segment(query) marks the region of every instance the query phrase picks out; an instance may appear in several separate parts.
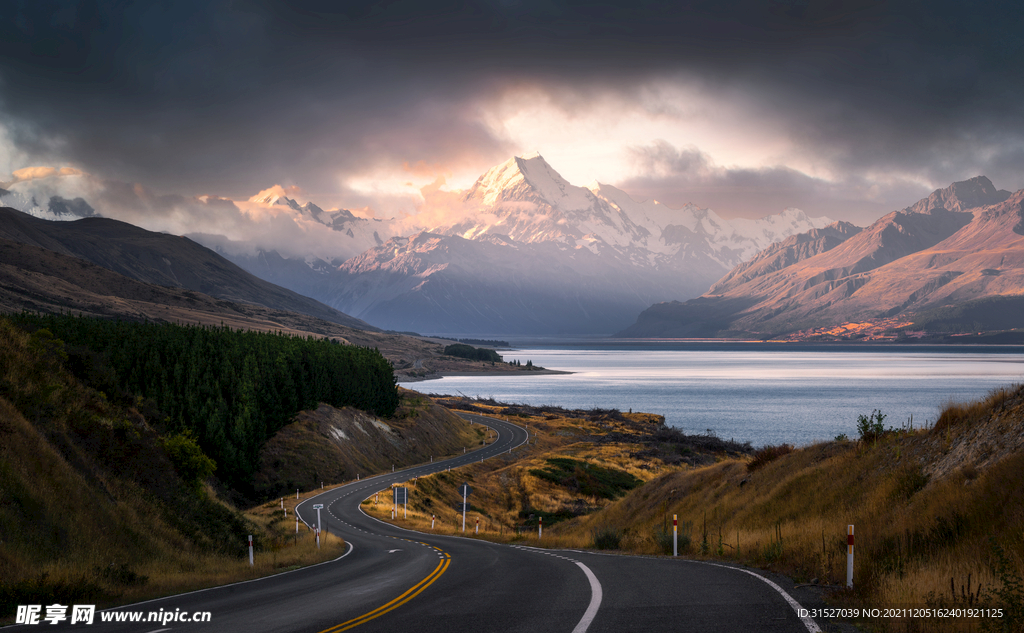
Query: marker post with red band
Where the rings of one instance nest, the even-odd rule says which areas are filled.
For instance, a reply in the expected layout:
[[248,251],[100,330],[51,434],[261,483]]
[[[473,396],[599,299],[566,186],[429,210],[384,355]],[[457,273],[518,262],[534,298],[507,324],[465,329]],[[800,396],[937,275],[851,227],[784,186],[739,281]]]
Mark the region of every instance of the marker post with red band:
[[853,583],[854,539],[854,525],[848,525],[848,545],[847,568],[847,587],[852,589]]
[[675,558],[678,554],[678,527],[677,516],[675,513],[673,516],[673,555]]
[[248,539],[248,546],[249,558],[250,566],[254,566],[253,547],[253,536],[249,534]]
[[543,516],[539,517],[538,532],[538,538],[540,539],[542,536],[543,518],[541,517]]

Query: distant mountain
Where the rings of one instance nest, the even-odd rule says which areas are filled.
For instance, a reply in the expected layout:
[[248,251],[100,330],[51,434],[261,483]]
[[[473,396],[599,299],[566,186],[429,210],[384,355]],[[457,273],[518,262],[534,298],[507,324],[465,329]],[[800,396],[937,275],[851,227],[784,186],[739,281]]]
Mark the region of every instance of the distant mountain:
[[69,221],[89,217],[97,217],[99,214],[82,198],[67,199],[57,195],[51,196],[43,203],[38,202],[35,196],[29,197],[21,193],[7,190],[0,188],[0,207],[9,207],[41,219],[59,221]]
[[[275,185],[244,202],[226,204],[216,212],[250,214],[257,224],[286,228],[285,235],[264,232],[259,239],[236,243],[221,235],[193,234],[187,235],[255,277],[327,304],[337,310],[396,330],[468,335],[532,334],[577,334],[606,335],[627,326],[642,309],[656,302],[699,295],[715,280],[775,241],[831,223],[827,218],[809,218],[797,208],[757,220],[725,220],[710,210],[691,204],[676,210],[654,201],[637,202],[621,190],[596,182],[581,188],[566,181],[539,155],[512,158],[486,172],[465,192],[450,192],[451,214],[429,207],[417,227],[415,216],[388,220],[363,218],[345,209],[326,210],[312,202],[299,203]],[[83,218],[94,223],[71,222],[82,237],[54,233],[17,237],[60,252],[85,258],[135,278],[166,285],[180,285],[232,300],[266,303],[298,309],[295,299],[227,279],[222,260],[208,261],[208,251],[182,262],[163,251],[122,241],[113,251],[95,241],[105,222],[87,200],[52,197],[38,205],[48,188],[17,182],[3,199],[34,216],[50,220]],[[185,204],[207,204],[205,199],[165,196]],[[325,308],[309,305],[303,311]]]
[[[383,243],[384,240],[394,235],[394,220],[370,219],[355,216],[351,211],[344,209],[326,211],[311,202],[301,205],[292,198],[271,193],[251,197],[249,201],[272,207],[283,207],[291,211],[300,218],[322,224],[347,238],[336,242],[338,251],[331,254],[331,258],[343,260]],[[272,251],[264,247],[256,250],[263,252]]]
[[[618,334],[625,337],[670,337],[734,335],[768,336],[854,321],[906,317],[906,323],[932,311],[985,299],[998,310],[999,298],[1017,298],[1024,293],[1024,190],[1013,193],[996,189],[987,178],[980,176],[940,189],[910,207],[888,214],[863,231],[842,223],[790,238],[771,247],[722,278],[703,296],[684,302],[670,302],[652,306],[640,315],[636,323]],[[1008,321],[994,314],[1002,325]],[[1024,314],[1018,319],[1024,327]]]
[[675,210],[653,200],[639,203],[617,188],[595,182],[586,188],[570,185],[538,153],[525,157],[515,157],[489,170],[464,194],[463,202],[478,209],[478,213],[456,224],[426,227],[430,232],[476,239],[484,235],[501,235],[522,243],[555,242],[587,248],[596,254],[614,252],[621,258],[660,266],[684,263],[687,267],[703,259],[729,269],[773,242],[798,232],[827,225],[832,221],[826,218],[810,219],[799,209],[789,209],[781,214],[757,220],[724,220],[712,211],[690,204]]
[[0,208],[0,238],[45,249],[64,255],[88,261],[129,278],[162,286],[188,289],[228,301],[258,305],[273,309],[297,312],[357,329],[373,330],[377,328],[309,298],[255,277],[208,249],[186,238],[148,231],[120,221],[95,217],[68,222],[56,222],[39,219],[10,208]]
[[692,289],[693,284],[668,274],[658,275],[623,264],[619,260],[552,242],[521,243],[492,234],[475,240],[423,232],[407,238],[396,238],[345,263],[338,272],[342,275],[316,296],[333,305],[341,305],[386,328],[434,332],[484,334],[500,333],[511,334],[592,335],[614,331],[645,297],[658,296],[661,284]]
[[677,211],[654,201],[637,203],[619,189],[596,183],[587,189],[569,184],[539,155],[513,158],[485,173],[460,199],[466,212],[454,223],[425,227],[426,231],[407,237],[396,237],[344,262],[334,273],[323,272],[309,293],[326,303],[388,328],[436,333],[606,335],[627,325],[644,306],[673,297],[697,295],[732,267],[778,239],[831,223],[827,218],[811,219],[795,208],[760,220],[725,221],[712,211],[691,205]]

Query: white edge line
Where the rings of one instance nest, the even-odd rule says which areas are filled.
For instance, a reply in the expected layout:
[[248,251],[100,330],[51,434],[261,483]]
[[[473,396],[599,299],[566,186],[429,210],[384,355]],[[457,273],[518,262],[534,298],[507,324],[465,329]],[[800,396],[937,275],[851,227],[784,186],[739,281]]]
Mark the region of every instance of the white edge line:
[[703,561],[690,561],[700,564],[704,564],[742,572],[746,573],[762,581],[770,586],[774,589],[786,600],[796,613],[796,614],[810,633],[821,633],[821,630],[811,617],[807,616],[801,616],[800,611],[804,608],[800,604],[781,587],[771,580],[761,575],[747,569]]
[[581,562],[577,561],[575,562],[582,570],[587,577],[591,587],[592,596],[588,607],[583,616],[571,633],[585,633],[588,629],[595,617],[602,601],[603,593],[601,584],[591,570]]
[[223,588],[262,581],[292,573],[303,571],[323,565],[339,561],[347,556],[354,550],[354,546],[350,541],[346,541],[347,551],[342,555],[335,559],[295,569],[277,573],[269,576],[216,586],[162,597],[101,610],[101,612],[112,611],[149,603],[210,591]]

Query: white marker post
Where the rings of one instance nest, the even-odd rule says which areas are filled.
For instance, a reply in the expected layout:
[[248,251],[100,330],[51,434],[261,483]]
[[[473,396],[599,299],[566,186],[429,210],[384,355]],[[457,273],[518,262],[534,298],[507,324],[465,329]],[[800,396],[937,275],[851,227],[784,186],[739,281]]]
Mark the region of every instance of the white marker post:
[[299,489],[297,489],[296,492],[296,498],[298,501],[299,497]]
[[478,517],[476,520],[475,534],[479,535],[479,525],[480,521]]
[[299,532],[299,516],[297,512],[295,514],[295,524],[296,536]]
[[847,587],[852,589],[853,585],[854,538],[854,525],[848,525],[848,545],[847,568]]
[[283,508],[284,516],[284,518],[287,518],[287,509],[285,508]]
[[432,514],[431,524],[431,528],[432,530],[434,529],[435,519],[435,515]]
[[673,555],[675,558],[678,554],[678,535],[677,516],[675,513],[673,516]]
[[283,510],[284,507],[283,500],[283,496],[281,499],[281,501],[280,505]]
[[250,566],[254,566],[253,547],[253,536],[249,534],[248,539],[248,544],[249,558]]
[[314,504],[313,508],[317,511],[317,518],[316,539],[317,547],[320,548],[320,526],[322,525],[321,520],[321,515],[320,511],[323,507],[323,504]]
[[541,517],[543,516],[539,517],[538,532],[538,539],[542,538],[542,524],[543,518]]
[[465,533],[466,513],[468,504],[467,501],[468,495],[471,491],[471,490],[467,483],[463,483],[460,487],[460,493],[461,491],[463,496],[462,515],[462,532]]
[[324,483],[322,480],[321,485],[321,489],[324,489]]

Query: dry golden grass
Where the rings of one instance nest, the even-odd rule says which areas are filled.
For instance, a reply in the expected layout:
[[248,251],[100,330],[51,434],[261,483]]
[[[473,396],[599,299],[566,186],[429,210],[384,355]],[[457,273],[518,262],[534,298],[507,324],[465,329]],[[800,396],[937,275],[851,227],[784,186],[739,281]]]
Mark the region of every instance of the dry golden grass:
[[[430,533],[432,516],[434,520],[433,533],[462,535],[462,515],[457,509],[462,500],[457,491],[461,483],[468,482],[473,491],[469,499],[471,509],[466,515],[465,535],[503,542],[538,539],[539,516],[547,516],[549,521],[560,512],[595,510],[610,503],[608,499],[582,495],[531,474],[529,470],[546,468],[550,458],[568,458],[623,471],[643,481],[649,481],[659,473],[678,469],[637,455],[639,448],[635,445],[619,443],[594,443],[586,440],[608,433],[636,433],[635,429],[614,421],[542,415],[516,417],[511,420],[527,427],[531,434],[530,443],[498,458],[407,482],[410,503],[407,509],[401,507],[395,524]],[[591,536],[556,532],[550,523],[544,526],[541,544],[554,547],[585,547],[591,544]],[[390,492],[364,500],[363,510],[380,519],[391,521],[392,504]],[[662,421],[661,416],[639,413],[622,414],[631,421],[654,425]],[[503,407],[478,405],[497,418]]]
[[[257,511],[243,515],[217,500],[211,488],[198,495],[177,487],[173,466],[159,448],[158,437],[134,408],[110,404],[102,394],[86,389],[60,368],[59,358],[45,359],[58,350],[0,320],[0,531],[0,618],[14,614],[12,605],[76,599],[106,606],[246,579],[339,556],[344,547],[342,540],[327,536],[318,552],[306,534],[288,536],[284,519]],[[248,532],[257,536],[256,566],[250,568],[243,543]]]
[[[456,487],[465,480],[473,487],[465,534],[474,537],[478,518],[481,538],[502,541],[526,540],[535,545],[576,548],[593,546],[599,536],[612,535],[610,542],[625,552],[651,555],[671,553],[671,516],[679,515],[681,551],[688,557],[729,560],[787,573],[800,582],[815,580],[834,589],[832,597],[838,604],[867,607],[995,605],[1001,580],[993,571],[995,545],[1002,548],[1010,564],[1010,578],[1024,576],[1024,457],[1018,442],[1024,435],[1024,389],[999,390],[981,402],[947,406],[942,426],[890,433],[871,443],[848,441],[827,442],[775,454],[752,472],[749,459],[726,459],[698,468],[655,467],[636,457],[633,445],[587,443],[582,436],[608,430],[579,419],[523,418],[538,436],[515,456],[411,481],[408,519],[399,512],[398,525],[429,532],[431,515],[436,515],[434,533],[462,534]],[[538,539],[536,519],[525,521],[518,515],[524,505],[542,512],[554,512],[579,499],[566,489],[528,474],[553,456],[585,460],[626,470],[648,483],[615,501],[583,499],[596,511],[546,527]],[[978,620],[874,621],[868,625],[885,630],[980,631]],[[845,591],[847,526],[856,526],[855,590]],[[364,510],[390,521],[390,494],[363,503]],[[956,468],[934,467],[953,458],[960,460]]]

